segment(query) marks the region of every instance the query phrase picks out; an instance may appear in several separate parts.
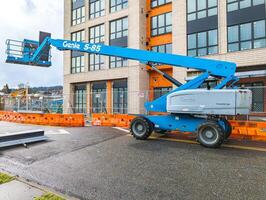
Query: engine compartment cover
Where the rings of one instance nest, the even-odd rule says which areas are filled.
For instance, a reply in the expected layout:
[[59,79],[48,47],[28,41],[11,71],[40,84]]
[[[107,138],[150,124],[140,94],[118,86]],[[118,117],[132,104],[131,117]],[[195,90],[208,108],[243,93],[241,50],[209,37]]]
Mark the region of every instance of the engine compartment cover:
[[252,100],[252,92],[247,89],[224,89],[218,90],[212,89],[214,90],[200,89],[195,89],[193,90],[184,90],[171,93],[167,97],[167,112],[170,113],[196,114],[213,115],[245,115],[249,114],[251,110]]

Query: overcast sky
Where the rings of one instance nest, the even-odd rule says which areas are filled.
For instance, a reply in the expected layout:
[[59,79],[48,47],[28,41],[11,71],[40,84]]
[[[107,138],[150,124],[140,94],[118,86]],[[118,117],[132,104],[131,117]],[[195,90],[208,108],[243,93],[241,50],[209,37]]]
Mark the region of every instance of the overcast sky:
[[10,64],[5,63],[6,54],[5,53],[6,47],[5,43],[6,39],[10,39],[23,40],[24,38],[29,39],[38,40],[39,30],[51,32],[53,38],[63,38],[63,0],[10,0],[1,2],[0,11],[0,84],[0,89],[6,83],[15,88],[20,83],[28,83],[32,86],[43,86],[62,85],[63,79],[63,52],[58,51],[53,48],[52,53],[52,66],[49,68],[43,68],[30,66]]

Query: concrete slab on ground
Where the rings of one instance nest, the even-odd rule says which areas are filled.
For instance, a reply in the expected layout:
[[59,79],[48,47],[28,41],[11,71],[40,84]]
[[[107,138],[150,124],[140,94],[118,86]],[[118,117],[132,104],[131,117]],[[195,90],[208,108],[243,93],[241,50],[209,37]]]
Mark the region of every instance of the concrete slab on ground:
[[37,126],[35,126],[24,124],[19,124],[6,122],[0,121],[0,135],[3,135],[11,133],[25,131],[34,130],[38,129]]
[[33,200],[35,196],[36,197],[42,196],[45,193],[39,189],[33,187],[19,181],[15,180],[8,183],[0,185],[0,199],[7,200]]

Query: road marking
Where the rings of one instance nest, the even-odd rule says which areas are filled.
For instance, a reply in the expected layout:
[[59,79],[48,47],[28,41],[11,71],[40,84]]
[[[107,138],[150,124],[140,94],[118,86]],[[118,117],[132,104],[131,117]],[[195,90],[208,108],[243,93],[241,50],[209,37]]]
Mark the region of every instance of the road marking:
[[[254,147],[247,146],[235,145],[223,144],[222,147],[238,149],[245,150],[250,150],[255,151],[266,152],[266,148]],[[163,140],[167,141],[176,142],[184,143],[195,144],[199,145],[199,143],[195,141],[187,140],[178,139],[172,138],[156,137],[153,136],[148,138],[155,140],[156,140],[160,139],[158,140]]]
[[125,132],[129,133],[130,131],[126,129],[118,127],[112,127],[115,129]]
[[68,135],[71,133],[63,129],[58,129],[60,130],[51,130],[45,131],[45,135]]
[[[195,141],[191,140],[179,139],[174,138],[158,137],[152,136],[148,138],[154,140],[161,140],[175,142],[191,144],[194,144],[199,145],[199,143]],[[254,147],[247,146],[235,145],[223,144],[222,147],[238,149],[245,150],[258,151],[262,152],[266,152],[266,148]],[[129,133],[130,131],[126,129],[118,127],[112,127],[115,129],[123,131]],[[126,136],[130,136],[132,135],[128,135]]]
[[266,148],[254,147],[247,146],[235,145],[230,145],[224,144],[226,145],[222,145],[222,147],[231,148],[238,149],[247,150],[258,151],[262,152],[266,152]]
[[149,139],[158,140],[158,139],[161,140],[169,141],[176,142],[186,143],[193,144],[200,144],[198,142],[190,140],[186,140],[180,139],[171,138],[159,137],[152,136],[150,137],[149,138]]

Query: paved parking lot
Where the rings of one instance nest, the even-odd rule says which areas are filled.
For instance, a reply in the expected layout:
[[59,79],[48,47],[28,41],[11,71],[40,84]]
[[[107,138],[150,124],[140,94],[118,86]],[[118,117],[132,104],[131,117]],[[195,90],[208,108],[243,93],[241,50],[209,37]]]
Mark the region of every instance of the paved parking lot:
[[265,199],[266,193],[266,152],[260,151],[226,147],[219,149],[207,149],[195,144],[185,143],[167,139],[154,139],[146,141],[137,141],[123,131],[111,128],[97,127],[75,128],[61,128],[19,125],[0,122],[0,132],[6,130],[8,126],[21,130],[30,128],[35,129],[43,128],[51,139],[47,142],[39,143],[29,146],[29,148],[19,147],[0,150],[0,169],[4,170],[71,196],[82,199]]

